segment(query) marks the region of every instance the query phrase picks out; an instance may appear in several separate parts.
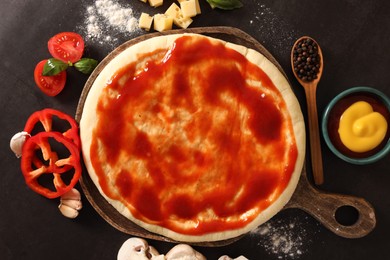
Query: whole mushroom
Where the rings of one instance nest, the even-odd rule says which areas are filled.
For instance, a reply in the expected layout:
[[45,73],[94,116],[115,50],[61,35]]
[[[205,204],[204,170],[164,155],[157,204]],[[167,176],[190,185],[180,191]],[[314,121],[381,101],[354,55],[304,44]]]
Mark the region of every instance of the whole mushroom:
[[234,258],[234,259],[226,255],[221,256],[218,260],[248,260],[247,258],[243,256],[238,256],[240,257]]
[[[165,256],[162,254],[160,255],[156,249],[151,246],[149,246],[146,240],[140,238],[132,237],[124,242],[119,251],[117,256],[117,260],[206,260],[206,258],[200,253],[187,244],[179,244],[173,247]],[[242,256],[233,259],[226,255],[219,257],[219,260],[248,260],[246,257]]]
[[206,260],[206,258],[200,253],[195,250],[190,246],[185,244],[179,244],[175,246],[166,254],[166,260]]
[[157,250],[151,246],[149,246],[146,240],[140,238],[132,237],[125,241],[121,247],[119,251],[117,256],[117,260],[151,260],[149,259],[158,260],[164,260],[164,256],[159,254]]

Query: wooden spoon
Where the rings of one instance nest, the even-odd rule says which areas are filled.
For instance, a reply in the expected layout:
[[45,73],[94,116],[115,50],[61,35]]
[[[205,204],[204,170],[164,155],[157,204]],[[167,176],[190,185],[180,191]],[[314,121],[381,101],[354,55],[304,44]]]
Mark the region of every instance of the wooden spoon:
[[[308,111],[309,131],[311,154],[312,168],[314,177],[314,181],[316,185],[320,185],[324,183],[323,170],[322,157],[320,140],[319,133],[319,128],[317,111],[316,98],[316,92],[317,86],[322,75],[323,69],[323,57],[321,49],[317,42],[313,39],[308,36],[303,36],[295,42],[291,52],[291,63],[294,75],[300,84],[304,87],[305,91]],[[320,58],[319,69],[317,74],[317,78],[310,81],[305,81],[300,78],[294,68],[294,51],[299,43],[305,39],[310,39],[317,45],[318,55]]]

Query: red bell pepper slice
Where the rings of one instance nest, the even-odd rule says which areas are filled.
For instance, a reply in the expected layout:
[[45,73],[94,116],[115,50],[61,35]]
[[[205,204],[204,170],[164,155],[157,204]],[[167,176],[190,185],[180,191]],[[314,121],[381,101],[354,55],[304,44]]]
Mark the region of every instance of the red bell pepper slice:
[[[82,169],[80,162],[80,155],[79,148],[70,140],[66,138],[59,132],[52,132],[41,132],[27,139],[23,146],[23,155],[21,161],[21,169],[27,185],[36,192],[48,198],[55,198],[59,197],[73,188],[77,183],[81,175]],[[69,155],[67,158],[59,159],[57,152],[52,149],[53,140],[61,144],[68,150]],[[53,178],[52,180],[54,187],[46,187],[38,181],[40,177],[46,177],[49,176]],[[36,153],[41,152],[44,162],[40,158]]]
[[31,133],[38,123],[42,124],[46,132],[51,132],[53,127],[52,124],[53,120],[53,116],[54,116],[60,119],[69,122],[70,128],[62,134],[67,138],[71,140],[75,143],[78,148],[80,148],[80,140],[78,132],[78,125],[76,121],[70,116],[60,111],[51,108],[47,108],[42,110],[34,112],[28,119],[25,125],[24,131],[31,134]]

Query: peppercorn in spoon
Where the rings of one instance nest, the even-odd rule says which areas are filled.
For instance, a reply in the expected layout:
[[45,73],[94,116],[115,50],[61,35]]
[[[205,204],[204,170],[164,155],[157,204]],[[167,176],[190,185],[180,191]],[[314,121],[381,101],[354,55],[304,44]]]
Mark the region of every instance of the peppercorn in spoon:
[[295,42],[291,52],[291,63],[294,75],[300,84],[304,87],[305,91],[308,111],[309,131],[312,167],[315,185],[321,185],[324,180],[321,147],[319,133],[319,129],[316,100],[316,92],[317,86],[322,74],[323,68],[323,58],[321,48],[315,40],[307,36],[303,36]]

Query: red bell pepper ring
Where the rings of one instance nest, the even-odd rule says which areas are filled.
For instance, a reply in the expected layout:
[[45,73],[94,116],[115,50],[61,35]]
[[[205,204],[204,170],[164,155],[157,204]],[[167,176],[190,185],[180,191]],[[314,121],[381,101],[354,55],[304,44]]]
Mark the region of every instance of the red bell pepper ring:
[[80,147],[80,140],[78,132],[78,125],[76,121],[70,116],[60,111],[51,108],[47,108],[42,110],[34,112],[28,119],[24,127],[24,131],[31,134],[36,125],[40,122],[43,126],[45,131],[49,132],[53,131],[52,126],[53,116],[55,116],[62,120],[68,121],[70,128],[62,134],[67,138],[71,140],[76,144],[79,149]]
[[[36,192],[50,199],[59,197],[73,188],[77,183],[81,175],[82,169],[80,162],[80,155],[79,148],[70,140],[66,138],[59,132],[41,132],[27,139],[23,146],[23,155],[21,161],[21,169],[27,185]],[[49,141],[53,139],[63,145],[68,150],[70,155],[67,158],[59,159],[56,151],[52,151],[52,147]],[[39,183],[39,178],[45,175],[52,175],[54,188],[48,188]],[[67,177],[69,172],[74,172],[67,184],[63,178],[63,176],[66,172]],[[43,159],[47,164],[41,161],[37,155],[37,151],[41,151]]]

